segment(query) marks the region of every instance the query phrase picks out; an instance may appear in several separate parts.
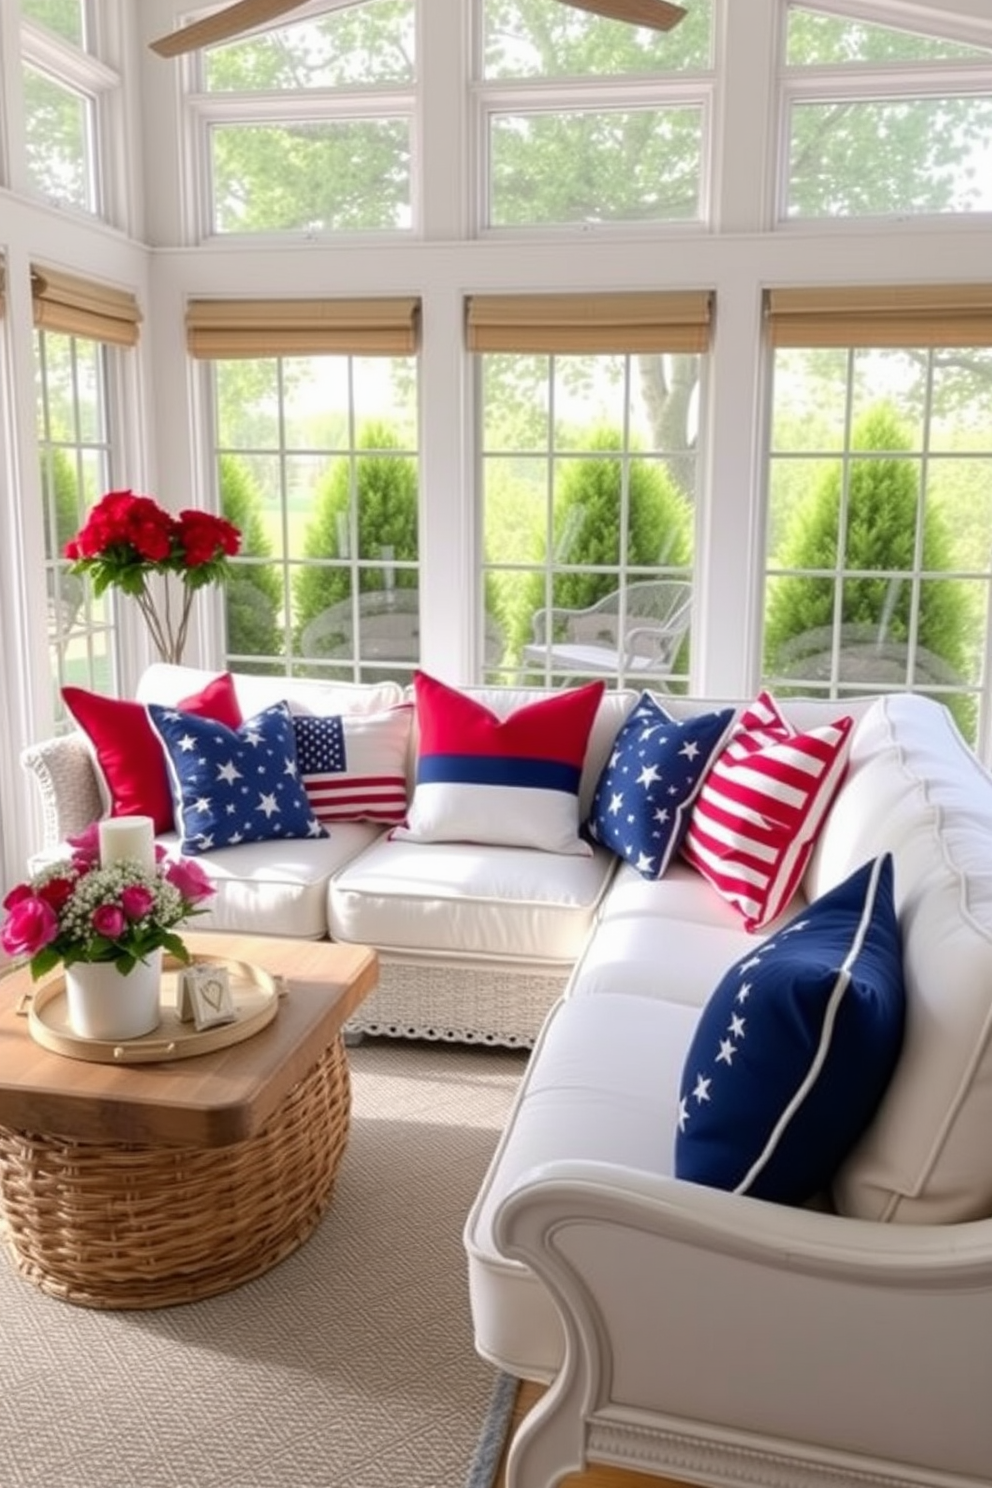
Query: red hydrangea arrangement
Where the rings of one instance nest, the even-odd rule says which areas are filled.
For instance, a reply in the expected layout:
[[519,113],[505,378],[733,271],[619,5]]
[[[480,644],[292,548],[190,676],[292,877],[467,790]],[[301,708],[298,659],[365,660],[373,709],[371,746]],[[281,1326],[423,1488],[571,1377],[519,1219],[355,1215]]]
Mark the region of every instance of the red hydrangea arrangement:
[[[223,581],[228,575],[230,558],[238,553],[242,535],[229,521],[202,510],[186,509],[175,515],[162,508],[153,498],[126,490],[107,493],[92,509],[83,528],[64,547],[73,573],[90,575],[97,598],[112,585],[135,599],[162,660],[180,663],[186,642],[194,591],[209,583]],[[153,574],[165,577],[161,612],[157,606],[148,580]],[[168,580],[175,575],[182,585],[182,600],[175,615]]]
[[0,943],[10,957],[28,957],[33,978],[40,977],[62,962],[67,967],[76,962],[113,962],[123,975],[159,947],[186,963],[191,959],[185,944],[172,929],[193,914],[202,913],[201,902],[216,892],[200,865],[187,859],[166,860],[163,849],[157,848],[155,869],[149,873],[138,860],[123,859],[107,866],[101,866],[97,823],[93,823],[83,833],[69,839],[73,857],[47,865],[28,881],[16,885],[2,902],[7,915],[0,931]]

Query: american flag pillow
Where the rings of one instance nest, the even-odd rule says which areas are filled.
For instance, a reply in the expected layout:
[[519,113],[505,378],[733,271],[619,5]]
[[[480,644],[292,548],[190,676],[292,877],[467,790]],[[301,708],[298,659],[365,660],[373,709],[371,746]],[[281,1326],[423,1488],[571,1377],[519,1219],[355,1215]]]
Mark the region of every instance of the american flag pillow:
[[406,758],[412,718],[412,704],[404,703],[382,711],[322,716],[295,714],[293,720],[300,774],[315,817],[323,823],[366,820],[386,824],[402,822],[407,808]]
[[743,917],[747,930],[762,929],[781,913],[795,892],[815,844],[816,836],[847,769],[853,720],[848,715],[801,733],[786,721],[771,695],[763,691],[742,715],[727,744],[714,762],[696,800],[681,853]]

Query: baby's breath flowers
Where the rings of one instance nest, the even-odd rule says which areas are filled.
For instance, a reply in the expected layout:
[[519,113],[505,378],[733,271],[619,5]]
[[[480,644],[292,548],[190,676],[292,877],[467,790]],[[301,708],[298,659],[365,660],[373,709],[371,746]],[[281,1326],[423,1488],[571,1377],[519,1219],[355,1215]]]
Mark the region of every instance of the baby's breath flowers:
[[10,956],[28,958],[33,978],[38,978],[62,962],[66,967],[76,962],[112,962],[123,975],[159,947],[185,962],[191,960],[187,949],[173,928],[195,913],[214,890],[200,865],[184,859],[169,861],[159,848],[155,870],[149,872],[135,859],[124,859],[104,867],[100,865],[97,823],[93,823],[80,835],[69,839],[73,857],[45,866],[30,880],[15,886],[2,902],[7,914],[0,935],[3,948]]

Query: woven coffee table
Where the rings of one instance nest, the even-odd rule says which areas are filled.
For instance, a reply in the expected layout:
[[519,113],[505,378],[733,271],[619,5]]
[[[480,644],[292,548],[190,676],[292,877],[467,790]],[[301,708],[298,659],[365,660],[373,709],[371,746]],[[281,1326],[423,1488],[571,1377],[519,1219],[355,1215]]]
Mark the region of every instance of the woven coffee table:
[[376,953],[362,946],[200,933],[183,937],[192,952],[250,963],[284,979],[286,990],[273,1021],[242,1043],[171,1063],[99,1064],[54,1053],[36,1043],[18,1006],[32,985],[26,969],[0,980],[0,1230],[20,1274],[46,1292],[72,1303],[106,1309],[153,1308],[191,1301],[226,1291],[264,1272],[305,1242],[325,1211],[346,1144],[350,1117],[350,1081],[342,1027],[376,982]]

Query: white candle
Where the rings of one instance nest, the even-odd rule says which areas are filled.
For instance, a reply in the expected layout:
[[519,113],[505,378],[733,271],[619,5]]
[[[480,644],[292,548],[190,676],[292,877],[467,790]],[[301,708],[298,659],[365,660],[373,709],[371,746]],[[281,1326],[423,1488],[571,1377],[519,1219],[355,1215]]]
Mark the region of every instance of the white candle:
[[99,845],[101,866],[107,866],[125,859],[137,859],[145,871],[152,872],[155,866],[154,827],[152,818],[145,816],[123,816],[102,820],[99,824]]

